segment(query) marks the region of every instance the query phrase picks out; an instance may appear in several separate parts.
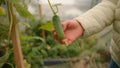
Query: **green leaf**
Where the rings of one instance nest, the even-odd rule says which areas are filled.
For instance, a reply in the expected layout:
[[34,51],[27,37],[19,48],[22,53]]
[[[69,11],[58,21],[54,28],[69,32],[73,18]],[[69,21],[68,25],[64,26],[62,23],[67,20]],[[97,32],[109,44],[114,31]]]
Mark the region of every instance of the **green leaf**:
[[21,40],[27,41],[32,40],[36,40],[34,39],[41,40],[43,42],[45,42],[45,39],[41,38],[43,37],[35,36],[28,36],[22,35],[20,36]]
[[16,9],[16,10],[19,14],[20,15],[23,17],[28,18],[32,18],[33,20],[33,15],[26,9],[23,7],[21,6],[23,5],[18,4],[14,4],[14,6]]
[[24,1],[22,0],[9,0],[10,3],[18,3]]
[[31,27],[29,23],[27,22],[20,22],[18,23],[22,26],[26,26],[24,27],[30,28]]
[[44,25],[39,28],[41,29],[49,31],[52,31],[53,27],[53,23],[51,22],[49,22]]
[[33,39],[37,39],[43,41],[41,42],[45,42],[45,39],[41,38],[43,37],[34,36],[30,38]]

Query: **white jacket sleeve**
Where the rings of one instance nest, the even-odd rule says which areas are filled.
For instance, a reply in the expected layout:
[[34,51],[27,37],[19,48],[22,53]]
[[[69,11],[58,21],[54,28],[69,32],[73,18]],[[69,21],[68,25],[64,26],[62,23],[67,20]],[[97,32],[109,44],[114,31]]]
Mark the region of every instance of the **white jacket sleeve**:
[[102,2],[97,5],[93,8],[86,12],[82,15],[79,17],[75,18],[75,21],[76,19],[79,23],[80,21],[80,23],[84,29],[83,37],[90,36],[91,35],[99,32],[107,26],[113,23],[114,17],[114,11],[116,7],[116,4],[111,1],[107,0],[103,0]]

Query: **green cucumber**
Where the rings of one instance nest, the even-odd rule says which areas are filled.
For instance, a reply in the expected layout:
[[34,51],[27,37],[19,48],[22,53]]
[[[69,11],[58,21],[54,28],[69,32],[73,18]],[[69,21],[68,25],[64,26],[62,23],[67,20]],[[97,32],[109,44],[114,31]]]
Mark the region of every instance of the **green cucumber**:
[[64,32],[62,28],[62,25],[60,19],[58,15],[54,15],[52,19],[55,31],[56,31],[58,36],[60,39],[64,39],[65,35],[64,37]]

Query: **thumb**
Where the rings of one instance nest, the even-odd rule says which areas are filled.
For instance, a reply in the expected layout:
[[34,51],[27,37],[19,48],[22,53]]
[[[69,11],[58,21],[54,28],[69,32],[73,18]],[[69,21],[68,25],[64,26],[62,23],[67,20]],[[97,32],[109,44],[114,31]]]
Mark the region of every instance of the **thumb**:
[[71,40],[67,39],[63,39],[62,42],[67,46],[68,46],[73,42]]

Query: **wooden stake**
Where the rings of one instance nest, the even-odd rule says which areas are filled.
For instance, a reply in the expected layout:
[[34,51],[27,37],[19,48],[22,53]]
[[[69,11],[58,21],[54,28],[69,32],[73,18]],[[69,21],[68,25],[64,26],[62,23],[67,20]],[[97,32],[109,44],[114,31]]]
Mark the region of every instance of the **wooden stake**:
[[17,68],[24,68],[23,59],[23,57],[20,43],[19,36],[16,24],[14,27],[13,25],[12,32],[12,36],[11,34],[13,46],[15,59],[16,65]]
[[13,4],[9,3],[8,0],[6,0],[8,11],[9,21],[11,25],[9,26],[11,26],[10,29],[11,29],[10,32],[12,40],[14,52],[14,55],[16,64],[16,68],[24,68],[23,59],[23,57],[20,43],[19,34],[17,28],[18,30],[16,23],[16,17],[15,13],[13,9]]
[[43,18],[42,9],[42,5],[40,4],[38,5],[39,9],[39,14],[41,20]]
[[[42,5],[40,4],[38,5],[39,9],[39,14],[41,21],[43,17],[42,9]],[[41,33],[43,38],[45,39],[46,38],[45,34],[46,35],[45,29],[44,31],[43,29]]]

